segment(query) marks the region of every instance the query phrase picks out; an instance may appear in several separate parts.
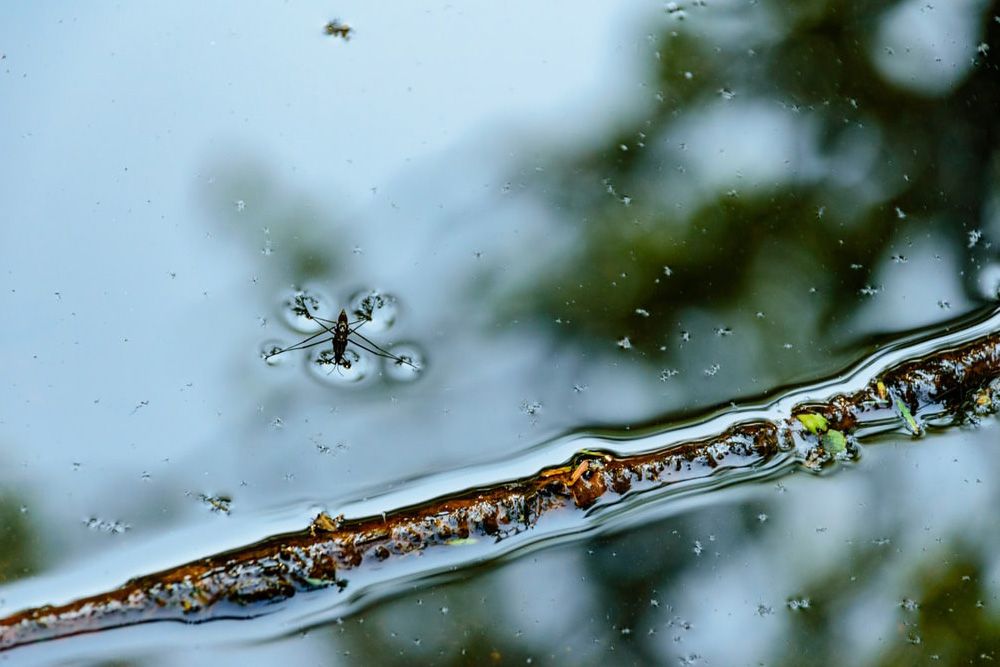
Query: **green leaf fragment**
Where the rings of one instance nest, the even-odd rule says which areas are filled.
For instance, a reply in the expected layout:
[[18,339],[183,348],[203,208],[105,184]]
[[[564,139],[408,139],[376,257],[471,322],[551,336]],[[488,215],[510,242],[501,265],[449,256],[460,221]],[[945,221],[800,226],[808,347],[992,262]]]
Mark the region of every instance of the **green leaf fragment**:
[[446,543],[447,546],[461,546],[475,544],[478,540],[475,538],[470,538],[455,538],[449,539]]
[[836,454],[845,451],[847,442],[844,434],[837,430],[830,430],[822,436],[822,446],[831,454]]
[[796,418],[814,435],[825,432],[828,427],[827,419],[821,415],[816,413],[804,413],[796,415]]
[[921,432],[920,426],[908,408],[900,398],[896,398],[896,404],[909,430],[915,435],[919,435]]
[[304,579],[307,584],[315,588],[322,588],[330,585],[336,582],[319,578],[305,577]]

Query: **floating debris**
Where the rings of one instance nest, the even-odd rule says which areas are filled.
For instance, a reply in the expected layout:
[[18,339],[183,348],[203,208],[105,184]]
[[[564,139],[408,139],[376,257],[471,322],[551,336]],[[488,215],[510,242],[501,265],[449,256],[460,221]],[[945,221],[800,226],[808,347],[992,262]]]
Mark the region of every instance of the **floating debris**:
[[352,27],[347,24],[342,22],[338,19],[331,20],[324,27],[325,34],[341,38],[345,41],[349,41],[354,31]]
[[202,493],[198,495],[199,500],[204,504],[210,508],[212,512],[229,515],[231,511],[232,498],[225,496],[214,496]]

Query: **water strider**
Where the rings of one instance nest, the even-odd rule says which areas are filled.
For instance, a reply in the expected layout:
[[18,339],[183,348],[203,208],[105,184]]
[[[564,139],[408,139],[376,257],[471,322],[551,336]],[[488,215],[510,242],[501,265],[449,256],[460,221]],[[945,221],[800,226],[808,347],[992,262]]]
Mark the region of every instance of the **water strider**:
[[[297,294],[294,298],[292,312],[318,324],[322,330],[286,348],[276,348],[265,354],[263,359],[267,360],[286,352],[310,348],[330,342],[332,346],[332,360],[326,350],[316,359],[319,364],[331,364],[336,368],[351,369],[352,362],[344,356],[349,343],[374,355],[392,360],[399,366],[406,365],[416,370],[420,370],[407,355],[398,356],[389,352],[362,334],[357,331],[362,325],[372,320],[373,306],[367,301],[362,304],[362,309],[355,312],[361,316],[353,322],[349,321],[346,310],[342,309],[336,321],[320,317],[309,310],[306,294]],[[330,337],[314,340],[328,333]],[[363,343],[350,337],[360,339]],[[310,299],[316,305],[315,299]]]

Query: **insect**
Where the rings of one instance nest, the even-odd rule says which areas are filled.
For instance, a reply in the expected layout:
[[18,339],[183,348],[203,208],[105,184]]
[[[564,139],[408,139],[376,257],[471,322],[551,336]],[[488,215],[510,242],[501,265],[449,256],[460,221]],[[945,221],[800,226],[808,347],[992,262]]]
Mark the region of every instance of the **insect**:
[[[349,343],[374,355],[393,360],[398,365],[406,365],[416,370],[420,369],[406,356],[398,356],[389,352],[360,333],[358,329],[372,318],[370,307],[358,313],[361,317],[353,322],[349,321],[346,310],[342,309],[336,321],[320,317],[310,312],[306,296],[300,294],[295,297],[293,312],[319,324],[323,330],[285,348],[273,349],[263,356],[265,360],[286,352],[310,348],[331,342],[333,357],[331,361],[327,355],[321,355],[316,362],[323,364],[331,364],[338,368],[351,369],[352,363],[345,355]],[[327,333],[330,337],[322,337]],[[312,300],[314,307],[316,302]]]

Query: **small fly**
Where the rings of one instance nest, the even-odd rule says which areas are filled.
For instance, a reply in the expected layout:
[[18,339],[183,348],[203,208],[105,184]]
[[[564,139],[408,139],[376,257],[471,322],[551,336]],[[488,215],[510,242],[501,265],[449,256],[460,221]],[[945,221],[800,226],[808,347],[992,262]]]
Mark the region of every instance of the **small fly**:
[[[394,355],[358,332],[359,328],[371,319],[370,313],[353,322],[349,321],[346,311],[342,309],[336,321],[325,319],[311,313],[303,295],[296,296],[293,312],[319,324],[323,330],[288,347],[274,350],[263,356],[265,360],[285,352],[309,348],[330,342],[332,346],[333,358],[332,362],[320,361],[320,363],[331,363],[337,368],[351,369],[352,363],[345,355],[349,343],[354,345],[374,355],[393,360],[398,365],[407,365],[416,370],[420,370],[408,357]],[[328,333],[329,337],[314,340]],[[359,338],[363,343],[350,337]]]

